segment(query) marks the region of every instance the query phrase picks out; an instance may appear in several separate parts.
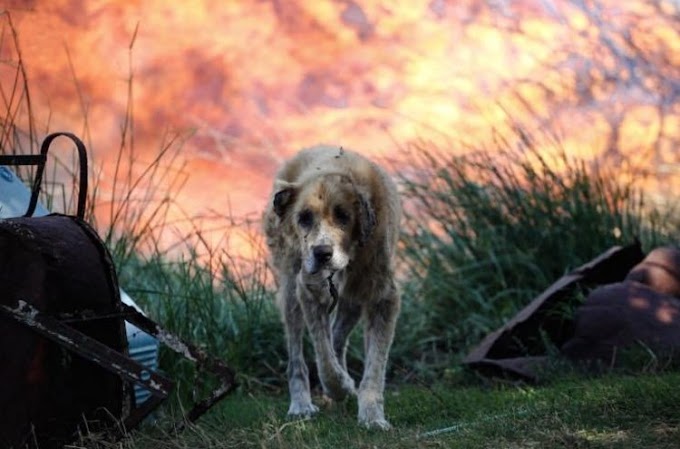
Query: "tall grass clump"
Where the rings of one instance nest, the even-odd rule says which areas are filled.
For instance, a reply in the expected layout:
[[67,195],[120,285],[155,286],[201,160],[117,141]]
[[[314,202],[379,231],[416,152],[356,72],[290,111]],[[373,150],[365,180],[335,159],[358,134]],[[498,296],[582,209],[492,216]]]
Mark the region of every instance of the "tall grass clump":
[[408,372],[449,366],[488,333],[498,327],[563,274],[593,258],[611,246],[632,243],[638,238],[648,247],[668,240],[660,215],[650,211],[641,192],[632,182],[623,184],[616,178],[614,169],[607,171],[563,155],[549,159],[529,144],[520,151],[497,148],[458,155],[422,145],[410,153],[409,170],[399,175],[407,212],[402,251],[405,276],[403,312],[393,354],[394,363]]
[[[121,278],[126,288],[154,319],[178,336],[201,347],[214,357],[220,358],[236,371],[239,383],[247,389],[278,388],[284,381],[286,359],[281,327],[271,289],[267,284],[267,269],[264,256],[253,260],[242,260],[231,256],[223,250],[216,249],[201,238],[197,237],[184,240],[185,249],[175,257],[166,257],[161,254],[153,254],[149,257],[132,259],[120,268]],[[193,365],[171,351],[162,351],[160,365],[177,380],[183,393],[194,388],[196,383],[206,377],[198,373]],[[231,232],[244,232],[242,228]]]

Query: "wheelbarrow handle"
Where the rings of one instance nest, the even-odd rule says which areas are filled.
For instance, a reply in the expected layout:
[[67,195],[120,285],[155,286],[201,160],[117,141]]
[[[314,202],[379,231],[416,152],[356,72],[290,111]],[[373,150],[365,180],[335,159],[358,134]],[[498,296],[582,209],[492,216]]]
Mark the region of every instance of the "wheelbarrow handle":
[[86,148],[82,141],[72,133],[66,132],[56,132],[48,135],[43,141],[40,154],[41,162],[37,164],[38,168],[32,189],[31,197],[28,209],[24,216],[28,217],[32,216],[35,210],[40,190],[45,167],[46,156],[49,148],[54,139],[61,136],[70,138],[75,144],[78,152],[79,160],[79,186],[77,210],[77,218],[84,219],[86,201],[87,197],[88,181],[87,154]]

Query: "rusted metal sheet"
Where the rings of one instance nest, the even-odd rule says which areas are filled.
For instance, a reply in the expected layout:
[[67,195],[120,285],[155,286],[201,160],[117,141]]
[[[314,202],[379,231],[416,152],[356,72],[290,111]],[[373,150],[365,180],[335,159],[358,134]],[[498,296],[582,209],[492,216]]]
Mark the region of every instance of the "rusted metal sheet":
[[545,337],[558,348],[573,334],[573,318],[564,316],[565,305],[569,305],[578,289],[589,288],[622,280],[630,270],[644,258],[640,242],[622,247],[614,247],[559,279],[533,300],[504,325],[484,338],[463,360],[463,364],[489,375],[511,375],[533,381],[537,381],[537,373],[545,357]]

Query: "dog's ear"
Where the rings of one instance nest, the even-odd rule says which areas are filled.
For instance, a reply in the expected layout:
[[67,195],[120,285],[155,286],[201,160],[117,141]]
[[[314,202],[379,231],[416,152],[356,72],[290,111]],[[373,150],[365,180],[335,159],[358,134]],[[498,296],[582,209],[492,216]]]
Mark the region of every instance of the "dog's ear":
[[357,237],[360,246],[364,246],[369,239],[377,223],[375,211],[369,197],[365,192],[357,191]]
[[293,202],[298,189],[294,184],[283,181],[277,181],[274,190],[276,192],[273,197],[273,209],[277,216],[283,217],[287,209]]

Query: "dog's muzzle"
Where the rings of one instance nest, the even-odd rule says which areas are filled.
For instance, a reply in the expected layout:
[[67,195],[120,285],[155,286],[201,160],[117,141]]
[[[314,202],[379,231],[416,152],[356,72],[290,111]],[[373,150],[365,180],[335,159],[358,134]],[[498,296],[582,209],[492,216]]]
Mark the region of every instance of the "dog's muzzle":
[[314,274],[323,269],[331,269],[330,264],[333,257],[333,248],[331,245],[324,244],[313,246],[311,253],[306,258],[304,263],[305,269],[309,274]]
[[312,251],[314,259],[319,265],[327,264],[331,259],[333,255],[333,249],[331,245],[318,245],[314,246]]

